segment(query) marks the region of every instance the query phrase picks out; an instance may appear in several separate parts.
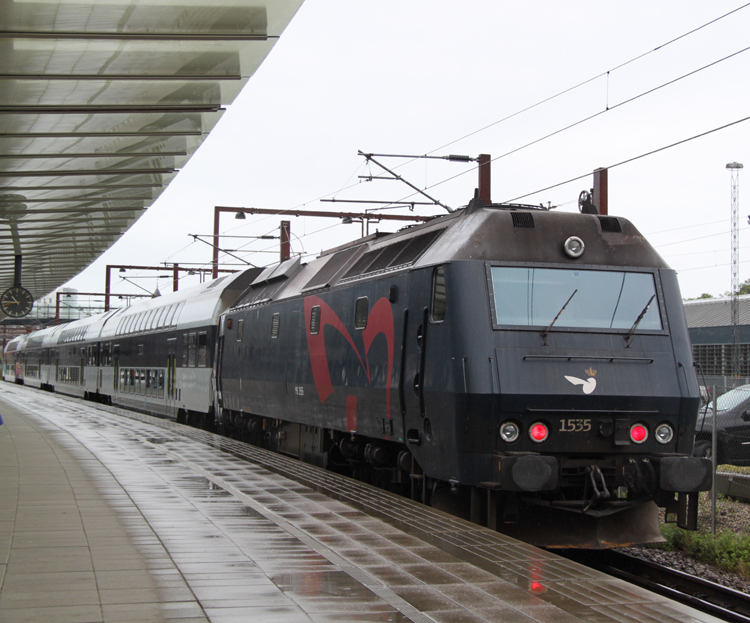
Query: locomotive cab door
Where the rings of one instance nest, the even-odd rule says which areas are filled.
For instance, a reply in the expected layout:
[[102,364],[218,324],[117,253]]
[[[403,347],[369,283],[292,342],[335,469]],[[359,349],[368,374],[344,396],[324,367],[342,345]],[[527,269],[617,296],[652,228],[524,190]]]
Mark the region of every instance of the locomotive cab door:
[[424,400],[424,385],[425,369],[428,364],[427,355],[429,336],[429,308],[431,292],[431,270],[413,271],[410,276],[409,307],[404,312],[402,342],[402,364],[399,373],[399,395],[404,423],[405,440],[414,454],[430,432],[430,426]]

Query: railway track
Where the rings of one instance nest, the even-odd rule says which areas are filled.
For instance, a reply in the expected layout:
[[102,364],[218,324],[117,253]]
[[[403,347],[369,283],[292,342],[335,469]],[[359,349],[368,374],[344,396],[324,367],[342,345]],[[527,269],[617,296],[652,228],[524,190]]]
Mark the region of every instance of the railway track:
[[598,551],[570,550],[563,555],[568,558],[660,594],[726,621],[740,623],[750,623],[750,596],[742,592],[648,561],[643,560],[614,550]]

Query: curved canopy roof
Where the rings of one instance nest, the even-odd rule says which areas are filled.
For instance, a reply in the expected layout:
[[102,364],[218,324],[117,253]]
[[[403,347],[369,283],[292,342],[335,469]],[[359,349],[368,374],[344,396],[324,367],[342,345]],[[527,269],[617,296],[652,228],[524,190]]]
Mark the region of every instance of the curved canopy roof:
[[259,66],[303,1],[297,0],[0,0],[0,292],[14,284],[15,256],[22,256],[22,284],[38,298],[74,277],[116,241],[157,198],[219,120],[223,105],[230,103]]

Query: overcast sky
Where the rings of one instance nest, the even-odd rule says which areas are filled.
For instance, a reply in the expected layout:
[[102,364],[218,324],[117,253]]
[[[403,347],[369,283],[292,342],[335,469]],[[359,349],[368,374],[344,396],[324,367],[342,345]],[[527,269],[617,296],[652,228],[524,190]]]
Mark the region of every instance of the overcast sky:
[[[660,46],[743,5],[741,1],[670,0],[616,2],[467,0],[448,2],[441,0],[306,0],[273,50],[196,154],[151,208],[106,254],[67,285],[86,292],[103,291],[105,264],[210,263],[212,249],[188,236],[211,234],[214,205],[362,211],[368,205],[320,203],[318,198],[393,200],[417,198],[405,184],[389,181],[360,182],[358,175],[382,173],[375,166],[367,167],[357,151],[398,154],[492,154],[492,200],[551,204],[560,210],[576,211],[579,192],[592,186],[592,176],[539,193],[544,188],[635,157],[750,116],[750,50],[626,103],[631,99],[750,46],[750,6],[657,50]],[[609,212],[630,219],[679,274],[683,298],[730,290],[730,174],[725,164],[736,161],[750,166],[750,125],[750,120],[609,170]],[[404,164],[397,173],[453,208],[467,204],[478,181],[473,165],[430,160],[410,162],[388,159],[388,167]],[[333,219],[291,218],[292,250],[309,256],[360,236],[360,225],[344,225]],[[740,174],[740,281],[750,278],[750,169]],[[281,217],[251,217],[241,222],[224,213],[220,229],[229,236],[255,236],[277,232]],[[244,258],[259,266],[278,259],[278,240],[221,239],[222,248],[261,250]],[[500,120],[597,76],[595,80],[504,121]],[[518,148],[593,115],[598,116],[527,148]],[[137,287],[114,280],[113,291],[136,292]],[[157,284],[152,274],[136,283],[152,291]],[[417,208],[419,214],[445,213],[440,207]],[[380,222],[380,231],[395,231],[397,223]],[[171,291],[171,279],[159,280],[161,292]]]

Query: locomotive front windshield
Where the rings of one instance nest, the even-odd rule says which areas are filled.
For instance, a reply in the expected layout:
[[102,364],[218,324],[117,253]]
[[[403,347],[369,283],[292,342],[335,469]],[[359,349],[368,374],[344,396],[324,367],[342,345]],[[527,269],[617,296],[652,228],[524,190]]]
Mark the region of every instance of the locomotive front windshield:
[[663,329],[653,275],[649,273],[611,271],[510,267],[491,267],[496,325],[547,327],[560,314],[553,328],[563,328],[631,330],[643,312],[643,317],[637,325],[638,331]]

